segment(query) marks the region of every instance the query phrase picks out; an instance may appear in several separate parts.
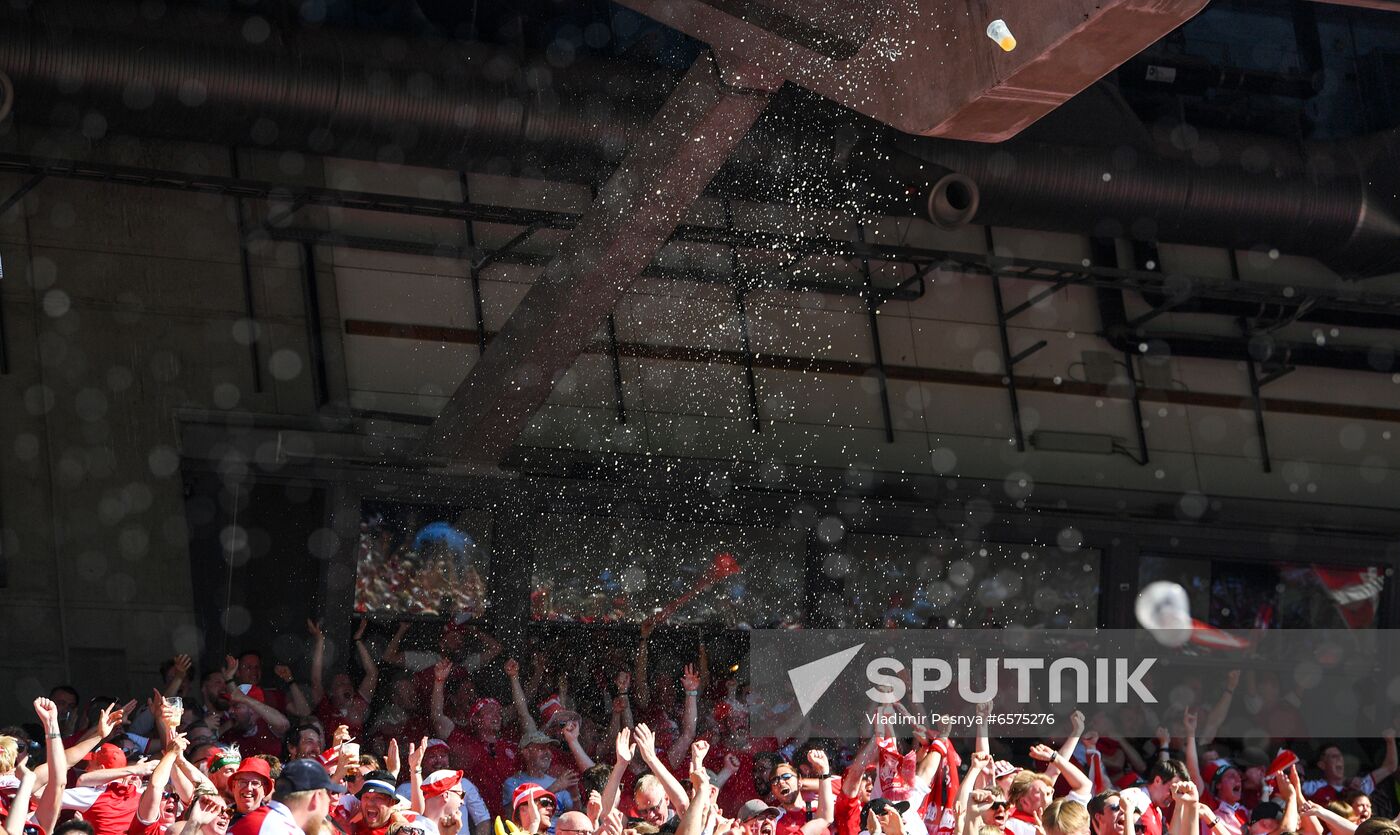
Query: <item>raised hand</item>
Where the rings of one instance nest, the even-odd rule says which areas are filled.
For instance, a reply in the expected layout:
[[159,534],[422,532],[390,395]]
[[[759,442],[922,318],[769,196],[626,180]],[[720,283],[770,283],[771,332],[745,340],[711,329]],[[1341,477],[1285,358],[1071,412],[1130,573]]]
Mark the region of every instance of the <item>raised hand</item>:
[[226,681],[232,683],[237,672],[238,662],[232,655],[226,655],[224,663],[223,674]]
[[116,708],[115,702],[100,711],[95,726],[101,739],[105,739],[117,730],[124,716],[123,711]]
[[1071,713],[1069,718],[1071,730],[1070,731],[1071,736],[1082,737],[1085,729],[1085,718],[1083,712],[1076,710]]
[[616,674],[614,681],[617,694],[626,694],[630,692],[631,676],[630,672],[625,671],[621,671]]
[[440,835],[456,835],[462,827],[462,820],[460,812],[444,810],[444,812],[436,821]]
[[566,724],[562,730],[562,734],[565,740],[571,747],[577,744],[580,731],[579,723],[576,721],[571,721]]
[[362,641],[367,629],[368,623],[366,619],[362,618],[358,622],[357,628],[353,635],[353,640],[357,642]]
[[412,742],[409,743],[409,751],[407,761],[411,773],[421,771],[422,763],[425,756],[428,745],[428,737],[424,735],[416,745]]
[[1182,719],[1183,726],[1186,732],[1188,737],[1195,737],[1197,732],[1199,717],[1196,709],[1193,707],[1185,709]]
[[188,817],[188,821],[196,831],[214,821],[224,809],[221,801],[212,795],[205,795],[196,800],[190,810]]
[[520,667],[518,662],[515,658],[510,658],[505,662],[504,671],[510,679],[518,679],[520,672]]
[[388,743],[384,760],[385,768],[388,772],[397,776],[400,772],[401,766],[401,761],[398,740],[395,738],[391,738]]
[[601,815],[602,807],[602,798],[600,792],[592,789],[589,793],[586,801],[585,812],[596,828],[599,824],[599,819]]
[[993,757],[989,752],[981,751],[975,751],[971,754],[970,761],[971,768],[983,771],[991,770],[993,763]]
[[1055,757],[1056,752],[1048,746],[1043,744],[1035,744],[1030,749],[1029,753],[1032,758],[1038,761],[1045,762],[1051,762]]
[[573,789],[577,786],[579,774],[576,770],[570,769],[566,769],[555,779],[549,788],[550,791],[557,793],[563,791],[569,791]]
[[615,740],[615,746],[616,762],[620,764],[625,764],[630,762],[636,753],[636,747],[632,740],[631,730],[625,727],[620,730]]
[[433,666],[434,679],[438,682],[445,682],[452,672],[454,665],[451,659],[443,657]]
[[1227,674],[1227,688],[1232,691],[1236,689],[1239,683],[1241,675],[1241,671],[1238,669],[1232,669]]
[[632,737],[642,758],[648,761],[655,756],[655,735],[645,723],[639,723],[633,728]]
[[324,640],[324,634],[322,630],[320,622],[309,618],[306,621],[308,632],[314,640],[319,641]]
[[177,678],[181,680],[187,680],[193,664],[191,657],[186,654],[180,654],[174,657],[173,669]]
[[1177,783],[1173,787],[1173,796],[1177,802],[1186,803],[1195,803],[1199,801],[1199,797],[1197,788],[1193,782],[1188,780],[1185,780]]
[[1159,726],[1156,730],[1154,737],[1159,749],[1167,749],[1170,743],[1170,733],[1167,728],[1163,726]]
[[38,697],[33,702],[34,710],[46,734],[59,732],[59,719],[56,704],[46,697]]
[[691,757],[692,763],[698,763],[703,764],[704,759],[709,751],[710,747],[709,743],[703,739],[696,739],[691,746]]
[[275,676],[286,684],[290,684],[294,681],[294,676],[290,667],[284,663],[279,663],[274,666],[274,672]]
[[625,816],[620,808],[614,808],[600,824],[598,829],[595,835],[621,835],[625,822]]
[[348,725],[342,725],[337,726],[332,736],[332,745],[337,747],[351,741],[352,737]]
[[737,773],[741,767],[741,761],[737,754],[731,753],[727,753],[724,758],[724,769],[732,774]]
[[809,750],[807,756],[808,760],[817,771],[818,774],[829,775],[830,771],[827,754],[823,749],[817,748]]
[[701,685],[700,678],[694,664],[687,664],[684,669],[681,679],[683,689],[686,693],[699,691]]

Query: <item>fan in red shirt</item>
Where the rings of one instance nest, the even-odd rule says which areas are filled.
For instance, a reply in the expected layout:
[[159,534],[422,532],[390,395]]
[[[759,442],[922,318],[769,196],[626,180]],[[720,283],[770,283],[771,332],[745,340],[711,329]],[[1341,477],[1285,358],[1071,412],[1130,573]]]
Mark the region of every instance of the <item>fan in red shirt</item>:
[[164,750],[138,803],[135,815],[128,829],[129,835],[163,835],[178,818],[181,810],[181,803],[175,792],[169,790],[170,779],[178,758],[182,756],[189,745],[184,735],[167,733]]
[[[265,760],[254,756],[242,761],[229,782],[237,816],[245,816],[262,806],[270,795],[273,787],[270,764]],[[240,818],[235,820],[233,830],[237,831]]]
[[263,702],[264,694],[260,687],[251,686],[246,694],[237,686],[230,686],[227,691],[231,705],[228,722],[222,729],[221,740],[227,743],[236,744],[244,757],[260,754],[271,756],[280,756],[282,752],[282,737],[290,729],[290,722],[282,712]]
[[452,669],[451,661],[444,660],[433,668],[434,680],[431,703],[432,720],[437,737],[446,741],[453,754],[453,762],[463,769],[480,791],[492,816],[500,814],[505,781],[517,771],[515,744],[501,739],[502,707],[497,700],[487,697],[478,699],[468,712],[466,728],[461,727],[443,713],[443,690]]
[[323,688],[325,638],[318,622],[307,620],[307,626],[313,640],[313,645],[310,675],[311,698],[315,714],[325,729],[332,729],[344,724],[349,728],[352,738],[360,738],[367,719],[371,700],[379,679],[379,669],[363,639],[368,622],[361,620],[354,636],[356,651],[366,674],[355,688],[349,674],[343,671],[333,674],[329,690]]

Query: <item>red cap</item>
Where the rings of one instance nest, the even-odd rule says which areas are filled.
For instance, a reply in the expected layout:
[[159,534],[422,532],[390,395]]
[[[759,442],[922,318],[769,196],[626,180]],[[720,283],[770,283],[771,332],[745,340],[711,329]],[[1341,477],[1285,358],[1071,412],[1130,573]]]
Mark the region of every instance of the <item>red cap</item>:
[[238,768],[230,778],[231,780],[240,776],[252,774],[260,777],[265,780],[270,791],[273,784],[270,765],[266,760],[256,757],[249,757],[241,762]]
[[429,775],[429,779],[422,783],[421,789],[425,799],[437,797],[458,786],[462,780],[463,772],[459,770],[439,770]]
[[522,804],[545,797],[557,803],[557,796],[535,783],[523,783],[515,789],[512,798],[512,810],[516,809]]
[[491,697],[481,697],[475,701],[468,712],[468,719],[474,718],[477,713],[489,706],[494,705],[498,710],[501,706],[499,701]]
[[109,743],[104,743],[83,757],[83,761],[88,763],[91,769],[104,769],[121,768],[128,764],[127,757],[120,747]]

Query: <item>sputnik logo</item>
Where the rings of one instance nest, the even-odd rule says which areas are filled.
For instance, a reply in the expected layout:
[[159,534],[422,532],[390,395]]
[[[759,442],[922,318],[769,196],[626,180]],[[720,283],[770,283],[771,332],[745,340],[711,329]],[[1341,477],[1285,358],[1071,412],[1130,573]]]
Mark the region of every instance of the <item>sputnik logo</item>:
[[806,716],[816,703],[835,681],[866,644],[862,643],[789,670],[788,675],[802,715]]

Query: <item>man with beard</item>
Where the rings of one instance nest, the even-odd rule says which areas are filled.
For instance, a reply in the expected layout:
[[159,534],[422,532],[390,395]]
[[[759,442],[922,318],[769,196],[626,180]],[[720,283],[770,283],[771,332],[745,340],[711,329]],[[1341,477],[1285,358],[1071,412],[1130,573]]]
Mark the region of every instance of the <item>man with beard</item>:
[[1143,823],[1143,835],[1166,835],[1168,828],[1167,824],[1171,817],[1175,787],[1181,782],[1191,782],[1189,772],[1181,760],[1169,759],[1156,762],[1148,773],[1147,782],[1144,788],[1150,802],[1140,815]]
[[[271,794],[273,787],[270,764],[266,760],[256,757],[251,757],[242,761],[229,780],[229,787],[233,800],[236,816],[245,816],[260,808]],[[235,828],[240,817],[235,817]]]
[[236,686],[231,686],[225,691],[231,704],[227,720],[221,727],[221,740],[227,743],[237,744],[244,757],[258,754],[278,756],[282,753],[282,736],[290,729],[290,722],[284,714],[264,701],[264,693],[259,687],[251,686],[246,694]]
[[241,754],[236,746],[227,746],[212,748],[203,764],[203,771],[208,777],[210,782],[223,798],[227,804],[232,805],[232,791],[229,781],[242,762]]
[[822,835],[834,817],[833,778],[830,772],[826,752],[818,747],[808,751],[808,760],[812,766],[812,777],[818,781],[819,786],[815,809],[809,808],[803,800],[797,768],[788,763],[780,763],[774,770],[770,783],[771,792],[778,805],[784,809],[784,813],[777,823],[777,835]]
[[[330,793],[344,792],[345,787],[331,780],[326,770],[316,759],[302,758],[287,763],[278,775],[272,799],[240,817],[229,829],[229,835],[301,835],[305,831],[312,831],[329,812],[331,801]],[[265,763],[260,760],[250,760],[249,763]]]

